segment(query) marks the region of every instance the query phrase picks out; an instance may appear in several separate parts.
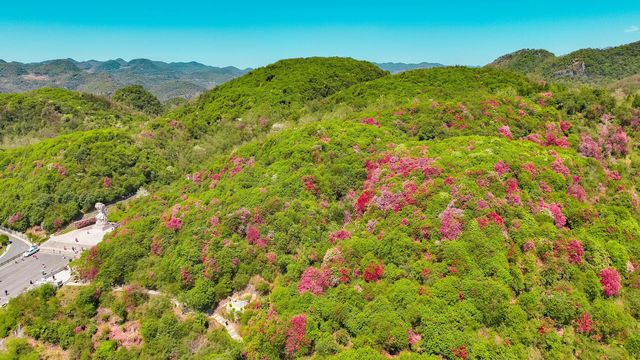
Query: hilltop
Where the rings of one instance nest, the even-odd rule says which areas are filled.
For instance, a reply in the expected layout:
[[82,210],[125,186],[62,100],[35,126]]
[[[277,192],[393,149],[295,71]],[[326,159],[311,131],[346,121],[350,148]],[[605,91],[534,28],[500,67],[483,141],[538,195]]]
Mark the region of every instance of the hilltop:
[[601,49],[581,49],[562,56],[557,56],[545,50],[524,49],[502,56],[487,66],[516,70],[546,80],[557,80],[581,83],[604,84],[623,79],[640,73],[640,41],[629,44]]
[[146,119],[134,110],[104,97],[62,89],[40,89],[29,92],[12,94],[0,94],[0,147],[13,147],[33,143],[45,138],[50,138],[62,134],[79,131],[103,128],[125,128]]
[[7,62],[0,60],[0,92],[20,92],[47,87],[55,87],[81,91],[99,95],[111,95],[119,88],[129,85],[141,85],[148,89],[162,101],[175,97],[191,98],[215,86],[246,73],[250,69],[239,69],[231,66],[227,67],[213,67],[194,62],[179,62],[169,63],[144,59],[135,59],[128,61],[120,59],[104,61],[78,61],[71,59],[59,59],[35,63]]
[[215,88],[203,94],[194,101],[176,109],[154,123],[152,128],[161,140],[170,135],[174,140],[181,135],[181,141],[190,144],[195,141],[201,149],[209,149],[218,154],[242,143],[273,131],[278,131],[297,122],[307,108],[317,107],[325,98],[350,86],[385,76],[387,73],[370,63],[346,58],[303,58],[282,60],[262,68],[255,69],[241,77]]

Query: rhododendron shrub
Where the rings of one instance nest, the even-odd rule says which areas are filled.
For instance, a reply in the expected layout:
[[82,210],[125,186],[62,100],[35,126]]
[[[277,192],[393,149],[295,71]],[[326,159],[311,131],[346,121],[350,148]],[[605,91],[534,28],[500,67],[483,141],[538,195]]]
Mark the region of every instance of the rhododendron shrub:
[[601,145],[592,138],[586,133],[581,134],[581,139],[580,143],[579,150],[581,154],[587,157],[591,157],[597,159],[602,158]]
[[439,231],[443,239],[450,240],[455,240],[459,236],[462,231],[463,225],[463,218],[464,214],[463,210],[459,209],[455,207],[452,200],[447,207],[439,216],[441,224]]
[[587,197],[586,191],[585,190],[579,183],[579,177],[575,176],[577,177],[574,177],[574,182],[573,184],[569,186],[567,193],[571,196],[582,202],[586,201]]
[[462,360],[466,360],[468,357],[468,352],[465,345],[461,345],[452,349],[451,350],[453,354],[453,355]]
[[290,327],[287,332],[285,347],[285,352],[287,355],[291,355],[298,351],[301,347],[306,345],[307,342],[305,338],[306,333],[307,319],[306,314],[300,314],[295,316],[291,319],[291,323]]
[[390,182],[396,180],[406,179],[412,175],[422,174],[425,178],[431,178],[439,175],[442,171],[440,168],[433,166],[435,160],[427,158],[406,156],[402,157],[389,154],[384,154],[384,156],[374,161],[366,161],[365,168],[367,172],[367,178],[363,185],[363,191],[357,199],[354,207],[357,214],[362,214],[370,205],[383,211],[392,211],[397,212],[402,210],[406,206],[415,203],[414,195],[418,190],[418,186],[409,180],[403,182],[402,191],[394,191],[384,182]]
[[570,240],[567,245],[567,252],[568,258],[570,263],[577,264],[582,263],[584,252],[582,243],[578,240]]
[[10,225],[12,225],[22,220],[23,218],[23,214],[20,212],[18,212],[12,215],[7,219],[7,223]]
[[556,159],[552,162],[551,167],[555,172],[561,174],[567,178],[570,174],[568,167],[564,164],[564,160],[560,157],[556,155]]
[[320,269],[313,267],[309,267],[302,274],[300,282],[298,286],[298,291],[301,295],[306,292],[309,292],[315,295],[322,295],[326,289],[331,286],[331,272],[327,269]]
[[373,118],[366,118],[362,120],[361,121],[362,124],[371,125],[378,127],[382,126]]
[[363,277],[365,281],[369,282],[373,282],[377,281],[383,277],[384,273],[384,264],[370,263],[365,268],[363,273]]
[[500,127],[498,130],[500,134],[508,139],[512,140],[513,138],[510,128],[508,125],[507,125]]
[[604,294],[609,297],[616,295],[620,292],[621,286],[621,279],[620,275],[616,269],[612,268],[605,268],[599,273],[600,281]]
[[575,321],[576,329],[578,333],[586,334],[590,332],[592,327],[592,320],[589,314],[585,312]]
[[565,148],[569,147],[569,143],[567,137],[563,135],[557,124],[553,123],[548,123],[547,126],[545,141],[544,145],[549,146],[556,146],[560,147]]
[[413,329],[409,329],[407,332],[408,341],[410,345],[414,346],[418,344],[422,339],[422,336],[418,333],[416,333]]
[[112,181],[110,177],[106,176],[103,179],[103,187],[108,189],[112,187]]
[[172,216],[166,223],[166,225],[167,229],[171,230],[178,231],[182,228],[183,224],[182,220],[180,218]]
[[351,238],[351,232],[348,231],[344,229],[340,229],[340,230],[333,232],[329,235],[329,241],[332,245],[333,244],[339,240],[345,240]]
[[585,133],[581,134],[581,140],[579,149],[581,154],[585,156],[600,159],[606,156],[626,156],[629,152],[628,148],[629,140],[628,136],[622,127],[614,129],[610,123],[607,121],[603,124],[601,124],[598,130],[598,137],[597,141],[587,134]]
[[538,209],[548,211],[549,215],[553,218],[555,225],[559,228],[563,228],[566,224],[567,220],[565,216],[562,211],[562,206],[557,203],[548,204],[544,203],[541,199],[538,205]]
[[502,160],[499,161],[499,162],[495,164],[494,169],[498,174],[498,175],[502,176],[503,175],[511,170],[508,164],[507,164]]

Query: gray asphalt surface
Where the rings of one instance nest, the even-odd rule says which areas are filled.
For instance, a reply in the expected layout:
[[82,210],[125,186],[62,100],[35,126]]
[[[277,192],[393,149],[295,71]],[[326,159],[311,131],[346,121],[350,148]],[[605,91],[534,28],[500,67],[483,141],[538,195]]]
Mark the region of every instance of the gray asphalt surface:
[[[17,296],[31,286],[30,279],[34,284],[53,273],[57,272],[64,268],[69,262],[69,256],[39,252],[32,256],[25,258],[21,257],[5,265],[0,268],[0,305],[6,303],[12,298]],[[43,276],[42,270],[47,274]],[[4,294],[6,289],[8,296]]]
[[22,255],[31,245],[22,240],[11,235],[7,234],[12,242],[9,246],[8,250],[0,257],[0,263],[6,260],[18,255],[22,256]]

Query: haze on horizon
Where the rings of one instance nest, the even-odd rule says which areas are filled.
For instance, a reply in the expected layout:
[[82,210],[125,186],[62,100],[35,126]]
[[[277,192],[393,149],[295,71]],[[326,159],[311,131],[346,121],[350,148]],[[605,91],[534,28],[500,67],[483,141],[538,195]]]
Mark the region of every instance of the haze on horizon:
[[191,61],[217,66],[257,67],[284,58],[314,56],[346,56],[380,62],[437,62],[447,64],[483,65],[506,53],[523,48],[544,48],[559,55],[581,48],[613,46],[640,40],[640,2],[618,0],[553,2],[548,0],[515,4],[503,1],[473,2],[432,2],[408,1],[390,6],[388,2],[344,2],[329,0],[317,5],[291,1],[271,2],[217,3],[194,1],[180,7],[173,2],[144,0],[134,3],[118,0],[105,3],[90,3],[73,0],[62,3],[42,3],[38,1],[5,4],[0,15],[0,58],[9,61],[34,62],[57,58],[73,58],[77,60],[95,60],[146,58],[170,62]]

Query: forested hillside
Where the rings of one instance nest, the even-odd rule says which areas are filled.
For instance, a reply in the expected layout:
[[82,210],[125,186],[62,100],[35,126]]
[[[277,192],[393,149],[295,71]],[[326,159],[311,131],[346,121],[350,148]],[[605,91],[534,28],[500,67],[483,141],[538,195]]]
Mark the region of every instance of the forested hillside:
[[[534,82],[515,72],[492,68],[447,67],[388,74],[369,63],[337,58],[288,59],[251,72],[211,91],[196,100],[128,131],[103,130],[67,135],[26,148],[0,152],[0,180],[17,190],[11,197],[33,205],[39,201],[22,196],[45,191],[28,189],[18,181],[34,173],[46,188],[72,189],[71,195],[56,196],[49,203],[79,210],[96,199],[111,201],[142,184],[153,183],[151,196],[123,204],[109,216],[122,225],[73,265],[87,285],[77,289],[41,288],[11,301],[0,313],[0,336],[21,327],[33,343],[9,340],[7,355],[60,353],[69,358],[122,359],[222,358],[417,359],[623,359],[640,357],[640,205],[637,192],[640,104],[616,101],[606,90]],[[243,313],[228,313],[244,342],[234,342],[210,315],[220,302],[244,288],[256,294]],[[48,219],[26,208],[18,224],[22,229]],[[58,165],[36,167],[38,158],[61,159]],[[103,149],[115,147],[114,155],[102,156]],[[172,301],[185,305],[189,312],[172,306]],[[98,180],[109,176],[110,189]]]
[[107,129],[73,133],[60,136],[29,146],[4,151],[0,151],[0,186],[3,190],[0,199],[0,217],[2,225],[23,231],[33,226],[41,226],[48,231],[57,230],[80,216],[82,212],[93,209],[96,202],[113,202],[125,196],[133,194],[143,185],[169,177],[166,160],[159,158],[150,148],[145,148],[124,131],[112,129]]
[[213,89],[199,97],[196,101],[177,108],[158,120],[151,122],[146,130],[151,134],[156,144],[155,149],[164,152],[180,169],[195,169],[197,165],[215,155],[225,157],[230,150],[243,143],[290,126],[295,126],[306,109],[318,107],[324,98],[352,85],[383,77],[386,73],[371,63],[343,58],[306,58],[280,61],[268,66],[254,70],[243,76]]
[[27,144],[66,133],[102,128],[125,128],[137,121],[145,120],[128,109],[102,97],[60,89],[41,89],[26,93],[12,94],[0,94],[0,147],[13,147]]
[[560,80],[572,82],[598,84],[602,85],[610,82],[623,79],[633,75],[640,74],[640,42],[633,43],[604,49],[581,49],[562,56],[557,56],[545,50],[534,50],[526,49],[502,56],[488,66],[515,70],[548,80]]

